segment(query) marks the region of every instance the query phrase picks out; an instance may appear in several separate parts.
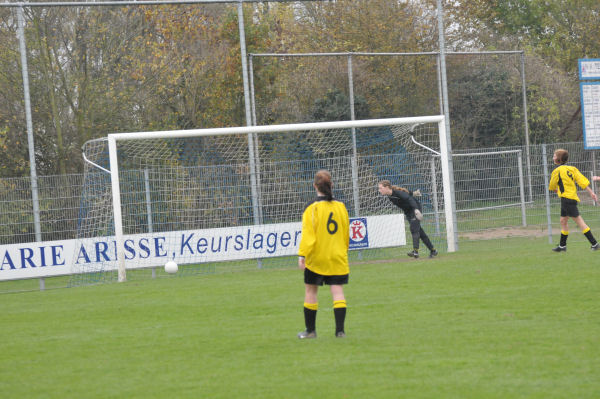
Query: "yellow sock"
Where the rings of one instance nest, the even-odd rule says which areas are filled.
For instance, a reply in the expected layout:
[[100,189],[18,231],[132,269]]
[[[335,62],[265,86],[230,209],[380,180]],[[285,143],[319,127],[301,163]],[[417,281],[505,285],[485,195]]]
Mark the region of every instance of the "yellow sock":
[[347,306],[346,300],[338,300],[333,302],[333,307],[334,309],[339,308],[346,308]]

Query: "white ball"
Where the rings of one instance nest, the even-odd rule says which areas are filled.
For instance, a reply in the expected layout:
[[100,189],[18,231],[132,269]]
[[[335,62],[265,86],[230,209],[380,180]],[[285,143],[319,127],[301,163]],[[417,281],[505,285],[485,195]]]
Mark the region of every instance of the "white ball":
[[166,273],[173,274],[177,272],[178,271],[178,267],[177,263],[171,260],[166,263],[164,267]]

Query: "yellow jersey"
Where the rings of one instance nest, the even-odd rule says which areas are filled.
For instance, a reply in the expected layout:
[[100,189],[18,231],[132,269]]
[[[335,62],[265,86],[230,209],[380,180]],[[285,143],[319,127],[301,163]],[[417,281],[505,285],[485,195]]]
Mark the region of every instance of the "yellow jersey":
[[302,231],[298,255],[305,257],[305,264],[308,269],[320,275],[342,275],[349,274],[348,256],[349,240],[349,218],[347,210],[343,203],[335,200],[328,201],[321,197],[306,208],[302,217]]
[[552,173],[549,185],[549,191],[556,191],[559,197],[575,200],[579,202],[580,200],[577,194],[577,185],[582,189],[586,189],[590,183],[588,179],[582,174],[579,171],[576,167],[564,164],[555,168]]

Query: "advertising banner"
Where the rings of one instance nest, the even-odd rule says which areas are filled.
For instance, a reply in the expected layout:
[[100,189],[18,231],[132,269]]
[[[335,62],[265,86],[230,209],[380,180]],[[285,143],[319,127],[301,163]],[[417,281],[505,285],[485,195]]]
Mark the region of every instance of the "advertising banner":
[[[129,235],[125,236],[123,245],[127,269],[154,267],[161,267],[169,260],[173,260],[179,264],[187,264],[252,259],[297,255],[301,234],[301,223],[289,223],[260,225]],[[46,277],[71,274],[83,269],[92,269],[95,264],[102,265],[102,270],[117,269],[116,242],[114,237],[97,238],[29,243],[0,246],[0,280],[7,280]],[[351,250],[359,250],[406,245],[404,218],[402,214],[350,218],[349,238]]]

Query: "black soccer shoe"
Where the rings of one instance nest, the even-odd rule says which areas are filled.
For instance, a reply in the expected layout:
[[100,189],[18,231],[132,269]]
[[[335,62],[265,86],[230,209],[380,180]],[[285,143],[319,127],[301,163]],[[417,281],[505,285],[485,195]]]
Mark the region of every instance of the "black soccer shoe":
[[598,241],[595,245],[591,246],[591,250],[594,251],[600,250],[600,244]]
[[429,258],[433,258],[438,255],[438,251],[434,249],[430,252],[429,257]]
[[413,250],[413,251],[407,253],[408,256],[411,257],[415,258],[415,259],[419,258],[419,254],[418,252]]
[[552,247],[552,251],[557,252],[565,252],[567,251],[567,247],[566,246],[562,246],[558,245],[557,247],[553,248]]
[[305,330],[297,334],[297,335],[299,339],[310,339],[317,338],[317,336],[316,331],[309,332]]

